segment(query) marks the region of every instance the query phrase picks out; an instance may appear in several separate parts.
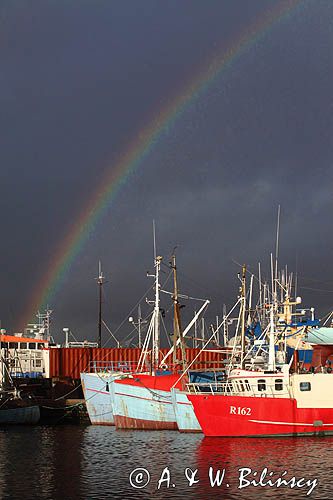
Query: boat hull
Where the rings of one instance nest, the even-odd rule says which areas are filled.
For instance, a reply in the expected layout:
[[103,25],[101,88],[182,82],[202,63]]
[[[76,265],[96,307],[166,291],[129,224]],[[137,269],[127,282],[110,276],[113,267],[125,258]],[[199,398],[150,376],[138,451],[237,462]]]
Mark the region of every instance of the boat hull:
[[14,408],[2,409],[0,411],[0,425],[23,425],[33,425],[38,423],[40,419],[40,411],[39,406],[26,406]]
[[171,389],[171,393],[173,406],[176,418],[177,426],[180,432],[198,433],[202,432],[201,427],[195,414],[192,403],[189,400],[186,393],[182,392],[177,389]]
[[160,429],[174,430],[178,429],[170,391],[172,385],[176,383],[180,375],[163,375],[159,376],[145,375],[138,375],[132,378],[117,380],[112,385],[112,393],[114,409],[114,421],[117,428],[126,429],[162,430]]
[[296,400],[292,398],[252,397],[244,397],[214,394],[188,394],[188,399],[192,402],[194,410],[205,436],[236,437],[249,436],[287,436],[310,435],[324,435],[333,434],[333,408],[298,408]]
[[111,386],[114,380],[120,374],[104,373],[81,373],[81,380],[86,406],[90,421],[94,425],[114,425],[113,407],[111,393]]

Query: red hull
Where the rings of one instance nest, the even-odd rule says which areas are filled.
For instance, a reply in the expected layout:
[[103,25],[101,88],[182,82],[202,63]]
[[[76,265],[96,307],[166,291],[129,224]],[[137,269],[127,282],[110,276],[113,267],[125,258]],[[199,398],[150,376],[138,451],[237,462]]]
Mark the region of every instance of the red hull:
[[193,395],[188,394],[188,398],[192,402],[194,410],[203,432],[207,436],[233,437],[250,436],[279,436],[333,434],[333,408],[298,408],[296,400],[287,398],[249,397],[199,394]]
[[[151,390],[159,390],[170,391],[170,390],[178,380],[180,376],[179,374],[155,375],[141,374],[137,374],[130,378],[117,379],[114,383],[121,385],[144,387]],[[182,383],[180,380],[175,386],[176,388],[181,389],[182,387]]]
[[114,416],[115,425],[119,429],[125,429],[148,430],[177,430],[178,428],[176,422],[167,422],[147,420],[135,418],[131,418],[117,415],[119,416]]
[[99,422],[97,421],[95,421],[91,423],[91,425],[106,426],[115,426],[115,423],[111,423],[103,421]]

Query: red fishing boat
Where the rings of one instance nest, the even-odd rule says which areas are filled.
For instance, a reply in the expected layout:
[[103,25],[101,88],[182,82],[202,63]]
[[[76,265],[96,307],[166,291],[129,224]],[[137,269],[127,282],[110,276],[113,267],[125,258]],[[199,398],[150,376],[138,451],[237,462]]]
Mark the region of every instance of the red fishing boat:
[[[302,336],[298,333],[298,338],[292,358],[287,363],[287,336],[280,327],[283,316],[290,317],[291,305],[300,303],[300,297],[294,303],[290,301],[288,287],[285,287],[286,295],[283,307],[283,315],[279,314],[279,306],[276,300],[277,293],[273,286],[273,303],[265,305],[270,312],[266,335],[267,343],[262,355],[267,354],[267,358],[260,356],[263,361],[259,366],[254,358],[250,359],[250,349],[246,352],[244,344],[245,328],[245,274],[246,270],[244,265],[241,291],[242,305],[240,317],[242,326],[241,333],[241,360],[237,363],[231,362],[227,381],[221,384],[211,384],[205,387],[206,392],[202,393],[197,385],[190,383],[188,397],[193,405],[195,413],[205,435],[234,437],[249,436],[288,436],[333,434],[333,374],[329,360],[325,366],[304,368],[298,360],[298,349],[301,345]],[[306,325],[302,332],[306,333]]]
[[285,365],[282,370],[260,371],[236,370],[232,371],[227,382],[219,387],[212,387],[211,393],[191,393],[187,395],[193,405],[195,413],[205,435],[210,436],[279,436],[316,435],[333,434],[333,373],[290,373],[289,365]]

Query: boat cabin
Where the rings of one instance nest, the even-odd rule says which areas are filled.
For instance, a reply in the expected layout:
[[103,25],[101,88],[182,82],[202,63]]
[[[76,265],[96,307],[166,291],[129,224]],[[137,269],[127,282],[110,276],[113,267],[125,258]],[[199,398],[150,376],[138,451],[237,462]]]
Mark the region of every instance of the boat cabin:
[[275,372],[265,371],[259,372],[243,370],[236,370],[231,373],[229,378],[227,392],[237,396],[266,397],[289,397],[289,392],[288,388],[289,384],[289,375],[287,376],[282,372]]
[[0,334],[0,346],[2,356],[7,363],[10,375],[13,377],[26,377],[33,378],[46,376],[48,369],[48,341],[44,339],[26,337],[14,335]]

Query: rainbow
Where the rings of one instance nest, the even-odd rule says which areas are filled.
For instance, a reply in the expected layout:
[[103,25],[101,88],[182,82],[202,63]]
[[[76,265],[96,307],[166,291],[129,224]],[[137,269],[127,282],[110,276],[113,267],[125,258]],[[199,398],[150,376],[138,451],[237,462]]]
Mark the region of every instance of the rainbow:
[[304,2],[300,0],[283,0],[267,11],[251,25],[228,47],[218,51],[206,65],[184,86],[182,91],[154,116],[146,127],[140,131],[119,160],[116,165],[112,165],[92,196],[88,204],[82,212],[76,223],[59,246],[50,263],[45,273],[32,294],[27,307],[18,326],[21,328],[31,321],[38,309],[44,309],[52,300],[61,287],[68,273],[73,262],[92,233],[97,223],[116,198],[118,192],[155,146],[165,130],[171,126],[191,103],[204,93],[210,84],[248,49],[261,39],[275,23],[285,18],[294,11],[297,6]]

